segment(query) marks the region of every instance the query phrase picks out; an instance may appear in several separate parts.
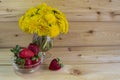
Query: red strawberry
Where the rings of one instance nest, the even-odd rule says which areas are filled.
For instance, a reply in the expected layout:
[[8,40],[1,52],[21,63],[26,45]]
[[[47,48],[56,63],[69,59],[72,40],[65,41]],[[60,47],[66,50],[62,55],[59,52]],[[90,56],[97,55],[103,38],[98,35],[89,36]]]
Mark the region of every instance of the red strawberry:
[[58,58],[56,58],[52,60],[49,66],[50,71],[51,70],[55,70],[53,71],[57,70],[62,69],[60,68],[64,66],[58,62],[61,60]]
[[34,56],[34,53],[30,50],[26,48],[25,48],[20,52],[19,57],[22,58],[30,58]]
[[25,66],[33,65],[32,64],[32,63],[31,59],[27,58],[26,58],[25,62]]
[[36,55],[38,55],[39,49],[38,45],[36,44],[31,43],[30,45],[29,43],[28,49],[29,49]]
[[24,68],[31,68],[32,66],[31,67],[32,63],[31,59],[27,58],[26,58],[25,62],[25,66],[27,67]]

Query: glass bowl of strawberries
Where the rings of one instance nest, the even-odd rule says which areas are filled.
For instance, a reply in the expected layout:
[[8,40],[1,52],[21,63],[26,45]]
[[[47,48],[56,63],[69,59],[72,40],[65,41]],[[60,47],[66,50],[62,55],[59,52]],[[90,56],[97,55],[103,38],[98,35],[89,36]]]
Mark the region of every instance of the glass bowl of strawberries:
[[16,45],[16,47],[10,50],[14,53],[14,54],[11,60],[12,62],[13,67],[15,71],[23,73],[31,73],[37,71],[38,71],[39,67],[40,69],[40,65],[43,61],[44,57],[42,53],[42,52],[39,51],[39,47],[35,44],[31,43],[28,47],[29,48],[23,48],[18,45]]

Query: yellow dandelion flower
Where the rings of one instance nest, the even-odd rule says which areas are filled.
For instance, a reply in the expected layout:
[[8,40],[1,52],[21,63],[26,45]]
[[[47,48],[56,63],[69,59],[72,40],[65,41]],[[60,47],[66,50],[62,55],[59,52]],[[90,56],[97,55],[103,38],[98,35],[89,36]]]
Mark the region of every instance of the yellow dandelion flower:
[[56,19],[54,15],[52,14],[48,14],[46,15],[45,16],[45,20],[49,23],[51,24],[56,22]]
[[37,9],[38,8],[32,7],[25,13],[25,16],[31,17],[35,15],[36,15]]
[[38,29],[38,35],[40,36],[44,36],[48,35],[49,31],[49,28],[44,26],[39,26]]
[[19,25],[22,31],[23,30],[25,32],[32,34],[36,33],[37,34],[40,36],[48,36],[52,37],[52,38],[57,36],[61,33],[67,33],[68,31],[68,23],[66,18],[64,14],[59,10],[51,7],[44,3],[44,4],[39,5],[36,7],[32,7],[26,11],[26,13],[22,16],[21,17],[19,20]]
[[49,36],[53,38],[54,37],[58,36],[60,34],[58,26],[54,25],[53,24],[50,28],[50,31]]

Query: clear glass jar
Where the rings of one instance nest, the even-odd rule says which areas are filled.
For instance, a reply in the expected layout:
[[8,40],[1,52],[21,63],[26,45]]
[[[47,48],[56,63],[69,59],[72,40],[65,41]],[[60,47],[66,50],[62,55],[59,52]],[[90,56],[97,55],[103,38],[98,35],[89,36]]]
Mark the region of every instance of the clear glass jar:
[[16,72],[25,73],[32,73],[38,70],[39,70],[40,66],[43,61],[44,57],[43,56],[43,54],[40,59],[42,59],[40,61],[35,64],[29,66],[25,66],[19,65],[15,63],[15,59],[14,55],[11,59],[12,64],[14,69]]
[[45,52],[49,50],[53,47],[53,39],[48,36],[39,36],[36,34],[34,34],[33,39],[33,43],[39,44],[38,45],[41,52]]
[[49,54],[47,54],[47,50],[48,52],[53,46],[53,39],[48,36],[39,36],[36,34],[34,34],[32,43],[34,43],[38,45],[39,47],[40,52],[42,52],[43,56],[45,57],[43,58],[47,58],[51,55]]

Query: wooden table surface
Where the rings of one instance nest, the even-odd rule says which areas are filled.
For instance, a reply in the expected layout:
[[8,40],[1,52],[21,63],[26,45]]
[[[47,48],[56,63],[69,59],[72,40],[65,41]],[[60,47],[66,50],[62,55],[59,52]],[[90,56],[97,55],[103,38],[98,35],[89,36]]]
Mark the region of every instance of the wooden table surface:
[[[120,0],[0,0],[0,80],[120,80]],[[54,39],[54,48],[49,51],[48,54],[49,58],[45,59],[43,63],[38,71],[32,74],[16,74],[13,69],[10,59],[12,55],[11,51],[9,50],[17,44],[21,46],[26,46],[30,43],[32,39],[32,35],[27,34],[21,31],[18,26],[18,21],[19,17],[30,7],[33,6],[45,2],[49,5],[53,7],[55,7],[59,9],[65,13],[69,22],[69,33],[65,35],[61,35]],[[64,64],[64,66],[61,70],[57,71],[52,71],[48,70],[48,67],[51,60],[56,57],[60,58]]]
[[[119,80],[120,78],[120,53],[119,55],[120,50],[119,47],[80,47],[74,48],[74,47],[70,49],[72,50],[68,50],[68,48],[55,48],[50,51],[49,52],[50,58],[47,58],[44,62],[42,66],[41,65],[40,70],[32,74],[26,74],[28,75],[22,74],[16,74],[13,69],[11,65],[10,58],[12,53],[8,50],[10,49],[1,49],[0,54],[0,80],[28,80],[26,79],[31,80]],[[61,70],[57,71],[52,71],[48,70],[49,62],[55,57],[59,57],[63,61],[64,65],[64,66]]]

